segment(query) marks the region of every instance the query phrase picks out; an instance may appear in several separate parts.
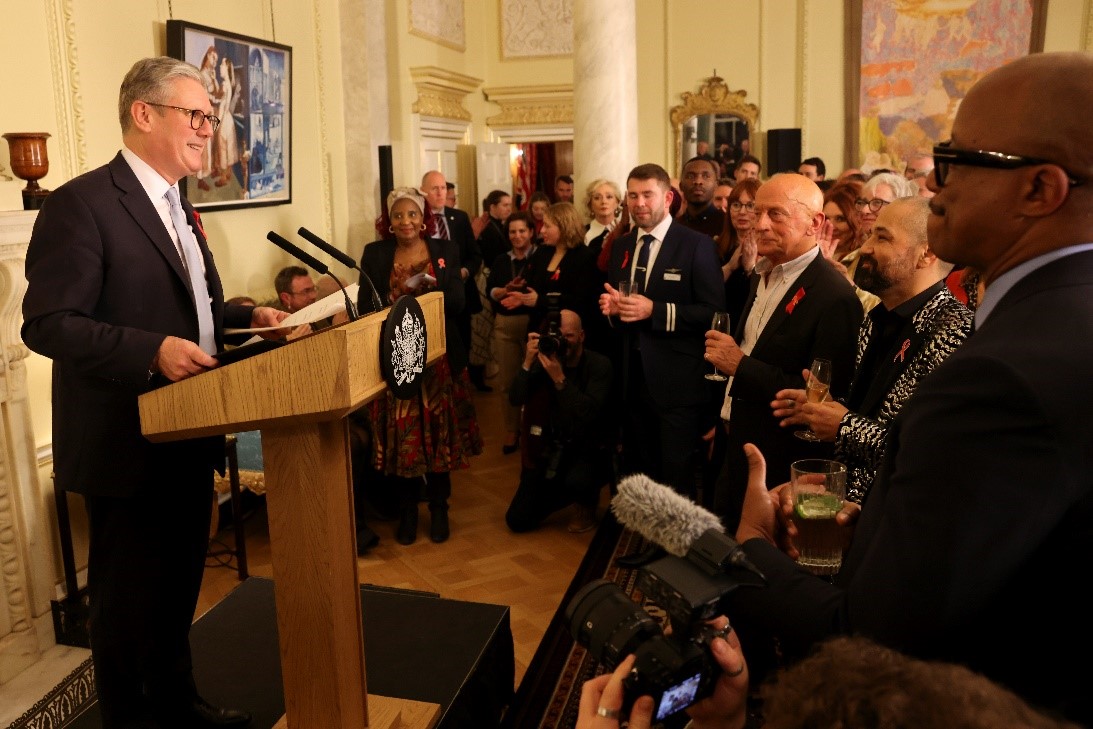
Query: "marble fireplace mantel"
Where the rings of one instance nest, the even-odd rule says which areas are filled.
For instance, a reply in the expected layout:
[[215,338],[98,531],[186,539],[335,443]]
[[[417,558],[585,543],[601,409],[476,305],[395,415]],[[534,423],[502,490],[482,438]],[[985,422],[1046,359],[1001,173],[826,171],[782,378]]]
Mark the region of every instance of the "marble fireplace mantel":
[[30,353],[20,339],[21,303],[26,290],[25,259],[36,212],[32,211],[0,212],[0,683],[5,683],[39,660],[45,649],[54,644],[50,603],[55,584],[53,548],[54,511],[52,494],[43,489],[39,475],[26,375],[26,362]]

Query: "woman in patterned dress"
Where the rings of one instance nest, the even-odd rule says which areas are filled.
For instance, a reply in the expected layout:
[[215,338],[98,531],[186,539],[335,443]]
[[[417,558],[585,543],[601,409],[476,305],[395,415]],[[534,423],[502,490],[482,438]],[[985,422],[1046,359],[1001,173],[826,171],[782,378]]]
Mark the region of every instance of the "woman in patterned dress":
[[448,502],[451,492],[450,471],[469,467],[469,458],[482,452],[482,441],[469,388],[466,351],[452,317],[464,307],[464,291],[456,242],[424,237],[424,200],[416,188],[400,187],[388,194],[392,237],[365,246],[361,267],[374,283],[381,299],[390,305],[403,295],[417,296],[437,289],[444,294],[447,353],[424,370],[420,393],[405,401],[387,391],[362,409],[370,430],[372,464],[399,491],[400,523],[395,537],[402,544],[412,544],[417,536],[418,504],[423,490],[432,516],[430,535],[433,542],[443,542],[449,537]]

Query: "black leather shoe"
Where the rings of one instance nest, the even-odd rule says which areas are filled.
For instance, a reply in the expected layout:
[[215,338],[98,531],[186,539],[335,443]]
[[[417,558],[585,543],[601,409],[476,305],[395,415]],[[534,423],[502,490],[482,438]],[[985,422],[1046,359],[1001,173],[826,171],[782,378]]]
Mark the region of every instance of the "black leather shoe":
[[379,536],[366,525],[362,525],[357,530],[356,535],[357,549],[358,555],[365,555],[369,550],[377,545],[379,541]]
[[418,510],[417,503],[415,502],[411,505],[403,507],[401,518],[396,533],[396,540],[399,544],[406,545],[412,544],[416,541],[418,525]]
[[616,559],[616,565],[623,568],[632,569],[636,569],[642,567],[667,555],[667,552],[662,548],[655,545],[650,545],[640,552],[633,554],[624,556]]
[[214,706],[199,696],[189,707],[192,723],[185,726],[202,727],[241,726],[251,723],[251,716],[248,712]]
[[433,542],[440,543],[447,541],[450,535],[450,529],[448,517],[448,506],[446,505],[431,507],[431,518],[430,537]]

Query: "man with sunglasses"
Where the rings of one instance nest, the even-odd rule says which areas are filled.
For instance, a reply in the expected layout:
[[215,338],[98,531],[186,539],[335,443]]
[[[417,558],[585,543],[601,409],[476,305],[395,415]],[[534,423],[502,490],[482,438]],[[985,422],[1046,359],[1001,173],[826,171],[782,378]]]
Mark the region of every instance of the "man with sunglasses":
[[22,336],[29,348],[53,360],[53,444],[56,487],[84,495],[89,525],[88,584],[90,603],[88,623],[98,702],[104,728],[206,727],[245,724],[248,714],[212,706],[201,697],[194,682],[188,637],[202,578],[213,502],[212,472],[224,466],[224,445],[220,436],[154,444],[141,435],[137,397],[156,387],[215,368],[225,327],[274,326],[288,315],[270,308],[226,305],[217,271],[200,222],[189,203],[179,197],[177,180],[200,171],[203,151],[217,127],[198,69],[175,59],[163,57],[139,60],[125,76],[118,100],[124,148],[110,163],[63,184],[49,196],[37,218],[27,256]]
[[1087,572],[1093,533],[1093,260],[1093,128],[1087,121],[1093,106],[1093,53],[1043,53],[1024,57],[986,75],[969,90],[956,115],[951,141],[936,147],[928,228],[930,247],[943,259],[981,271],[987,290],[975,317],[976,332],[920,384],[892,425],[886,458],[868,495],[841,571],[832,585],[803,572],[775,546],[786,534],[763,484],[762,458],[751,449],[751,483],[737,539],[768,581],[767,588],[731,592],[727,612],[738,631],[758,630],[777,637],[786,655],[797,655],[831,634],[859,633],[922,658],[960,662],[1013,690],[1027,700],[1086,726],[1093,724],[1093,700],[1087,674],[1059,656],[1085,657],[1093,651],[1093,634],[1087,629],[1091,605],[1076,583]]

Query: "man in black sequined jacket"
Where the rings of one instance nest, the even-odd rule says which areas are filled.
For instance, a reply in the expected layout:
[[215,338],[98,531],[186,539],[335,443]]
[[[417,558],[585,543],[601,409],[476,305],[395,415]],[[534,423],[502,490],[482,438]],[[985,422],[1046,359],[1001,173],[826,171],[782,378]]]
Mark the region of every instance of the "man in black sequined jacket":
[[926,231],[929,210],[926,198],[898,199],[881,210],[872,233],[861,247],[859,268],[862,288],[880,297],[881,301],[864,319],[859,332],[855,371],[849,393],[844,402],[806,403],[804,390],[789,389],[778,392],[771,406],[784,427],[806,424],[825,441],[835,442],[835,458],[848,467],[847,499],[860,504],[872,484],[884,455],[889,424],[913,392],[918,382],[948,357],[970,334],[973,314],[950,293],[943,281],[953,266],[937,258],[928,245]]

